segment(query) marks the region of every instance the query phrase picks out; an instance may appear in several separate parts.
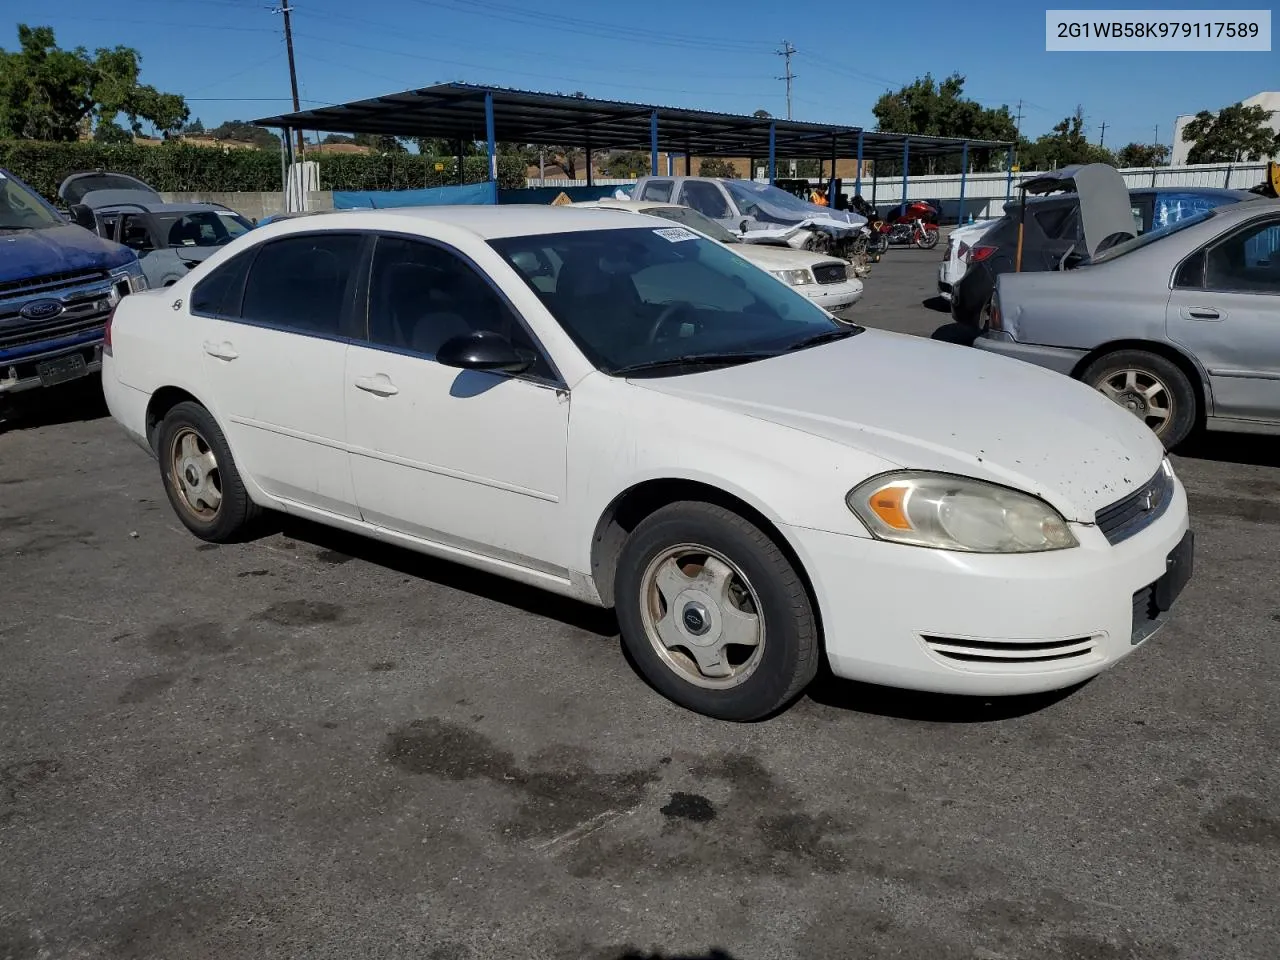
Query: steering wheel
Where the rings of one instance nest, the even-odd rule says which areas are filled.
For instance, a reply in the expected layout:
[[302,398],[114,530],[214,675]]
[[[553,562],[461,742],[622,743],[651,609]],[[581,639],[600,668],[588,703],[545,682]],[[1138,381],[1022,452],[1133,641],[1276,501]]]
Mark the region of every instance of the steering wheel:
[[647,343],[652,344],[656,343],[663,328],[670,320],[687,309],[689,304],[682,302],[673,302],[664,307],[653,323],[648,334]]

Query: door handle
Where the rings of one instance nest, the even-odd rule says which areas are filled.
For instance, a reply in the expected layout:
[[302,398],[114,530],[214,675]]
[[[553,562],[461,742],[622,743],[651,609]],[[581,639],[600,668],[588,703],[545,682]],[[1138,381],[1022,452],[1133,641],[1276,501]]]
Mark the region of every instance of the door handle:
[[1209,307],[1190,306],[1182,309],[1182,315],[1184,319],[1204,321],[1215,321],[1223,319],[1222,313],[1216,309]]
[[378,374],[372,377],[359,377],[353,382],[358,389],[380,396],[392,396],[398,394],[398,389],[386,374]]
[[203,345],[204,352],[209,356],[223,360],[230,361],[237,358],[238,354],[230,342],[214,343],[205,341]]

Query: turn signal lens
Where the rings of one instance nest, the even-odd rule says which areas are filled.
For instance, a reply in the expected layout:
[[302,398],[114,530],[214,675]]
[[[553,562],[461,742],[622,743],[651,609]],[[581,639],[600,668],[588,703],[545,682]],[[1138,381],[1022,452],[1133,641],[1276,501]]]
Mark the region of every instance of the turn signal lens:
[[878,518],[891,528],[906,531],[911,530],[911,524],[905,512],[905,501],[909,488],[904,484],[884,486],[876,491],[868,498],[868,505]]

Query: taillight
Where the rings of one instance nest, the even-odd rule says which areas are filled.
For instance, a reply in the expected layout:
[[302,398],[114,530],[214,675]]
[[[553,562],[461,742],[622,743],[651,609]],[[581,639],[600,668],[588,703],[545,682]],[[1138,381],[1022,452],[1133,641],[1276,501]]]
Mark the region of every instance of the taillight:
[[118,308],[120,301],[117,301],[111,308],[104,327],[103,350],[104,355],[112,356],[112,325],[115,313]]
[[978,245],[971,248],[969,254],[969,263],[983,262],[997,252],[998,247],[985,245]]
[[1002,316],[998,294],[993,293],[990,301],[989,308],[987,329],[993,331],[1002,331]]

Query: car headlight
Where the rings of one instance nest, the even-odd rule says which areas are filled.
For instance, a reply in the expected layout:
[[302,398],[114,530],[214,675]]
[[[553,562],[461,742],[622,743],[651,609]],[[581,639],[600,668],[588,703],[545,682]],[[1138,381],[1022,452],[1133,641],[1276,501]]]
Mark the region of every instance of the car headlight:
[[874,477],[850,491],[845,500],[849,507],[878,539],[910,545],[977,553],[1024,553],[1057,550],[1079,545],[1064,519],[1053,507],[1036,497],[984,481],[945,474],[905,471]]
[[135,293],[148,289],[148,285],[140,264],[135,261],[123,268],[112,272],[112,280],[127,280],[129,285],[129,292]]
[[810,284],[814,282],[813,276],[809,270],[805,269],[791,269],[787,270],[771,271],[775,277],[790,285],[801,285]]

